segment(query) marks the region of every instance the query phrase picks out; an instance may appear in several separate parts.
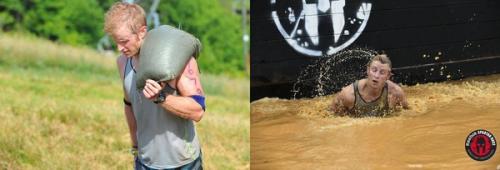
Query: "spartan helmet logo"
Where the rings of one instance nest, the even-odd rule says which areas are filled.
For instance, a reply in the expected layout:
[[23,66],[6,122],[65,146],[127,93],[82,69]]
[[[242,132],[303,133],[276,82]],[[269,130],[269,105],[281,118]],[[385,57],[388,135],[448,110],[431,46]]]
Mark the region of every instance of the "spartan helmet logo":
[[494,136],[489,132],[485,130],[480,129],[474,131],[470,133],[466,139],[465,146],[466,151],[469,156],[473,159],[479,161],[484,161],[490,159],[494,154],[496,150],[496,140]]
[[485,144],[486,146],[485,142],[486,144],[484,137],[480,136],[481,137],[478,137],[476,144],[476,153],[479,153],[477,154],[481,155],[486,151],[486,147]]
[[347,5],[345,0],[282,0],[278,2],[278,0],[271,0],[271,5],[272,11],[271,16],[279,32],[283,36],[287,43],[300,53],[310,56],[322,56],[326,54],[331,55],[345,48],[354,42],[360,35],[366,26],[370,13],[372,5],[368,2],[359,1],[349,1]]

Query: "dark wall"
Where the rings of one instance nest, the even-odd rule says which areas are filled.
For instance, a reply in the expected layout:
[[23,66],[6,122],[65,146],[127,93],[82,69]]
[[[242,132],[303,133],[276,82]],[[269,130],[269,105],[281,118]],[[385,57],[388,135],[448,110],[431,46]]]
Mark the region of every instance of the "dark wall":
[[[393,62],[394,81],[409,85],[420,83],[458,79],[469,76],[498,73],[500,69],[500,0],[400,0],[394,1],[370,0],[346,1],[342,11],[335,10],[330,6],[306,11],[302,0],[252,0],[251,5],[251,96],[252,100],[266,96],[291,97],[291,87],[303,67],[336,50],[328,51],[335,47],[337,51],[349,41],[347,48],[361,47],[386,52]],[[371,4],[369,11],[369,16],[366,21],[357,15],[361,5]],[[294,42],[306,49],[322,53],[318,56],[304,53],[299,50],[293,48],[290,42]],[[277,25],[281,25],[282,31],[289,35],[297,28],[293,37],[285,38],[280,32]],[[318,0],[308,1],[304,2],[310,6],[324,1]],[[342,22],[340,18],[344,19],[343,27],[331,26]],[[364,29],[360,29],[362,21],[366,22]],[[306,25],[305,20],[309,21],[309,31]],[[341,27],[343,31],[334,31]],[[276,19],[272,18],[274,10]],[[305,13],[301,18],[301,11]],[[330,3],[339,2],[330,0]],[[354,39],[356,33],[360,34]]]

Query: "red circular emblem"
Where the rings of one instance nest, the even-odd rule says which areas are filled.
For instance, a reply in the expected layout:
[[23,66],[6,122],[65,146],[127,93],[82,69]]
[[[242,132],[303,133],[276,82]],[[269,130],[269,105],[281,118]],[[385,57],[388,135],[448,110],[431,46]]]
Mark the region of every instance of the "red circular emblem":
[[489,132],[481,129],[471,132],[468,136],[465,143],[465,148],[468,155],[473,159],[479,161],[483,161],[487,160],[493,156],[496,150],[496,141],[493,135]]

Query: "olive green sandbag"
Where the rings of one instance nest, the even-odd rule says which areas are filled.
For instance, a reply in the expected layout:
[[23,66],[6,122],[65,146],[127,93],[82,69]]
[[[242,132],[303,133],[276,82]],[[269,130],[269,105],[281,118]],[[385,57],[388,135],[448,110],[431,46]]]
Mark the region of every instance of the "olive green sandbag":
[[163,25],[154,29],[153,29],[148,32],[141,47],[139,57],[139,66],[137,73],[136,85],[137,89],[144,89],[146,79],[151,79],[157,81],[167,81],[175,78],[181,74],[191,56],[197,58],[201,49],[201,44],[199,40],[192,35],[179,29],[167,25]]

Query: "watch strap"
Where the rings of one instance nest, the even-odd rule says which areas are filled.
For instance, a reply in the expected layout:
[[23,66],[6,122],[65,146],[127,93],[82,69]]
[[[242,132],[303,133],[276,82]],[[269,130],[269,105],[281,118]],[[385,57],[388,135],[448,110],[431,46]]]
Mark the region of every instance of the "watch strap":
[[166,85],[160,92],[157,97],[153,102],[157,104],[162,103],[164,102],[167,96],[172,94],[177,90],[173,88],[170,85],[166,84]]

